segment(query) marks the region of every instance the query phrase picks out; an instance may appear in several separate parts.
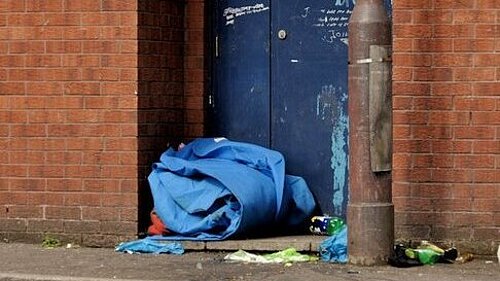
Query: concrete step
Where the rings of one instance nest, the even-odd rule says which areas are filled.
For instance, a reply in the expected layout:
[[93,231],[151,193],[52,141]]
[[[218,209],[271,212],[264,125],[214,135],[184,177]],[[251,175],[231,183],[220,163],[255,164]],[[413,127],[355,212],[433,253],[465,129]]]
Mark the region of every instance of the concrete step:
[[302,235],[298,236],[289,236],[277,237],[261,238],[241,240],[230,240],[205,242],[191,241],[181,241],[186,250],[199,251],[236,251],[240,249],[248,251],[256,251],[271,252],[283,250],[292,247],[301,252],[318,252],[318,247],[322,241],[329,237],[327,236]]

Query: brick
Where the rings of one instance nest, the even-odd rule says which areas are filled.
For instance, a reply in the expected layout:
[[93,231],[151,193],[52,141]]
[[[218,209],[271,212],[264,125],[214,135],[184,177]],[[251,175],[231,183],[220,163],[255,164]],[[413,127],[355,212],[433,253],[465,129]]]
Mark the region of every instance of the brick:
[[457,52],[491,52],[495,50],[495,41],[493,38],[489,39],[469,39],[471,38],[465,39],[459,38],[453,40],[453,50]]
[[46,126],[42,125],[12,125],[10,134],[14,137],[43,137],[47,136]]
[[43,16],[40,14],[27,14],[23,13],[23,14],[12,13],[7,15],[7,25],[10,26],[16,27],[29,26],[36,26],[43,25],[44,21]]
[[454,134],[456,139],[494,139],[496,133],[495,128],[489,127],[456,127],[458,128],[454,128]]
[[500,194],[500,192],[498,186],[494,184],[475,184],[472,189],[472,195],[471,197],[475,199],[486,199],[497,198]]
[[93,206],[100,206],[101,204],[102,195],[101,194],[91,193],[69,193],[64,195],[64,205],[67,206],[82,206],[80,207],[88,206],[92,207]]
[[415,167],[424,168],[450,168],[454,167],[454,159],[456,156],[449,155],[445,154],[414,154],[412,157],[413,166]]
[[416,110],[448,110],[452,109],[453,105],[453,99],[450,97],[415,97],[413,101],[415,111]]
[[27,0],[26,5],[26,11],[31,12],[59,12],[63,10],[63,0]]
[[97,11],[101,10],[101,0],[88,0],[84,1],[74,0],[64,0],[64,3],[65,11],[79,12],[86,11]]
[[431,86],[431,90],[433,95],[452,96],[462,96],[471,95],[472,93],[472,85],[469,83],[435,83]]
[[500,35],[500,28],[498,27],[498,23],[497,25],[493,24],[478,24],[476,25],[475,26],[475,34],[477,38],[498,38]]
[[494,240],[498,238],[500,234],[500,228],[490,227],[486,228],[475,228],[474,231],[473,235],[474,239],[476,239],[480,241],[490,240]]
[[106,208],[104,207],[83,207],[82,210],[82,219],[85,220],[91,220],[103,222],[108,221],[118,221],[120,217],[120,212],[117,208],[111,207]]
[[27,225],[27,231],[30,232],[49,232],[56,233],[61,232],[63,227],[63,223],[62,221],[54,220],[28,220]]
[[[396,25],[394,29],[394,37],[397,38],[430,38],[432,35],[432,27],[427,25]],[[200,53],[201,50],[190,50],[194,53]],[[199,46],[194,45],[193,47],[197,47]]]
[[458,68],[454,70],[454,80],[457,81],[493,81],[497,78],[495,78],[496,72],[494,68]]
[[0,1],[0,12],[4,13],[11,12],[21,12],[25,11],[26,7],[26,5],[25,1]]
[[27,67],[59,67],[63,64],[61,62],[62,60],[60,56],[46,55],[34,55],[26,57],[26,61],[25,63]]
[[45,51],[45,46],[44,42],[40,42],[36,41],[32,42],[28,41],[13,41],[9,43],[9,54],[37,54],[44,53]]
[[82,13],[81,14],[81,25],[84,26],[119,26],[120,24],[120,17],[119,13],[101,12],[102,13],[88,12],[84,12]]
[[441,0],[437,1],[433,1],[435,2],[434,4],[436,9],[467,9],[474,8],[474,2],[472,2],[468,0]]
[[81,208],[79,207],[45,207],[45,218],[50,219],[60,219],[58,220],[65,219],[77,220],[81,219]]
[[466,38],[473,37],[474,33],[474,30],[473,25],[459,24],[445,24],[441,25],[437,25],[433,26],[433,31],[434,37],[439,38],[455,38],[464,37]]
[[102,4],[103,8],[103,10],[110,11],[136,11],[138,7],[137,4],[138,0],[104,0]]
[[8,219],[0,218],[0,224],[2,227],[2,231],[12,231],[19,232],[26,231],[27,227],[26,222],[26,220],[16,219]]
[[464,125],[469,123],[470,119],[470,113],[466,112],[448,111],[441,111],[439,112],[435,111],[429,113],[429,124],[438,125],[436,124],[449,125]]
[[55,164],[59,163],[70,164],[77,164],[82,163],[82,154],[83,153],[74,151],[75,152],[59,151],[49,151],[51,152],[46,152],[45,161],[48,164]]
[[472,10],[455,10],[454,12],[453,19],[454,23],[461,24],[480,23],[484,24],[485,23],[495,23],[496,19],[496,11],[492,10],[476,10],[470,9]]
[[101,35],[101,31],[100,28],[96,27],[81,27],[77,26],[73,27],[69,26],[70,27],[64,27],[63,32],[63,38],[67,40],[95,40],[100,39]]
[[472,112],[472,123],[476,125],[499,125],[500,123],[500,112],[496,111],[494,112]]
[[52,14],[45,14],[44,17],[44,25],[47,26],[79,26],[81,21],[81,17],[80,14],[75,13],[63,14],[59,13],[56,13]]
[[63,224],[63,228],[65,233],[76,234],[92,234],[99,233],[101,223],[96,221],[64,221]]
[[477,2],[476,7],[479,9],[493,9],[498,8],[498,1],[496,0],[477,0]]
[[479,183],[498,183],[500,180],[500,172],[496,170],[478,170],[474,171],[474,182]]
[[30,192],[27,199],[28,205],[37,206],[43,205],[50,206],[59,206],[63,205],[63,195],[59,193],[50,192]]
[[120,183],[118,180],[104,179],[85,179],[83,182],[83,190],[89,192],[115,193],[118,193],[120,190]]
[[19,82],[0,82],[0,92],[4,95],[21,95],[25,93],[25,83]]
[[489,155],[456,155],[455,158],[455,167],[458,168],[468,168],[472,169],[491,168],[495,167],[495,158]]
[[414,46],[413,50],[417,51],[418,52],[424,52],[428,53],[433,52],[451,52],[453,49],[453,43],[452,39],[446,38],[424,38],[426,39],[415,38],[414,41]]
[[56,53],[61,54],[76,53],[80,53],[82,50],[82,43],[77,41],[47,41],[46,43],[47,53]]
[[10,162],[12,163],[19,164],[43,164],[44,162],[44,152],[38,151],[12,151],[8,153]]
[[10,206],[8,209],[8,217],[17,219],[20,218],[42,218],[43,214],[43,210],[42,207],[35,206],[31,206],[13,205],[15,206]]
[[83,80],[92,81],[116,81],[120,80],[120,71],[117,69],[110,69],[94,68],[90,68],[88,69],[84,69],[82,73],[82,78]]
[[454,102],[455,102],[454,109],[456,110],[463,111],[467,110],[474,111],[482,110],[480,111],[494,111],[496,107],[494,101],[494,99],[490,98],[481,98],[461,97],[455,97]]
[[473,152],[479,154],[491,154],[489,153],[499,154],[500,152],[500,142],[498,141],[475,141],[473,145]]
[[418,139],[451,139],[452,135],[452,129],[448,127],[438,126],[413,126],[411,131],[412,133],[413,138]]
[[403,183],[393,182],[392,187],[392,192],[393,198],[403,197],[407,197],[410,196],[410,189],[409,187],[410,185],[406,183]]
[[137,28],[133,26],[121,26],[117,27],[103,27],[102,30],[102,34],[103,38],[110,39],[129,39],[131,40],[137,38],[139,33]]
[[453,19],[453,12],[450,10],[416,10],[414,11],[413,12],[413,23],[416,24],[448,24],[452,23]]
[[83,52],[86,53],[96,53],[100,54],[109,53],[117,53],[119,50],[119,42],[115,41],[84,41],[83,44]]
[[74,179],[71,179],[71,176],[79,176],[77,175],[67,175],[66,178],[53,178],[55,179],[48,178],[47,181],[47,191],[54,191],[58,192],[65,191],[71,192],[69,191],[81,191],[82,189],[82,180],[78,178]]
[[471,153],[473,149],[473,145],[471,141],[460,141],[440,140],[433,140],[431,143],[433,153]]
[[103,199],[103,206],[110,207],[125,207],[136,206],[138,201],[137,196],[137,194],[107,194]]
[[479,67],[495,67],[499,65],[500,63],[500,55],[498,54],[481,54],[479,53],[474,55],[474,66]]
[[415,66],[419,67],[424,66],[430,66],[432,63],[432,56],[427,54],[395,54],[393,58],[393,61],[394,65],[401,66]]
[[478,212],[496,212],[499,210],[500,206],[500,201],[496,198],[494,199],[478,199],[473,201],[473,209]]
[[63,84],[58,82],[30,82],[26,84],[26,93],[29,95],[43,96],[52,95],[62,95],[63,93]]
[[453,73],[451,68],[447,68],[446,67],[442,68],[415,68],[414,71],[414,80],[417,81],[452,81],[452,79]]
[[69,83],[64,86],[64,93],[68,95],[98,95],[102,92],[101,91],[100,87],[102,86],[98,83],[80,82],[72,82],[74,83]]
[[434,55],[433,56],[433,64],[431,64],[435,67],[468,67],[472,66],[473,62],[473,57],[472,55],[464,54],[436,54]]
[[393,91],[395,96],[398,95],[406,95],[413,96],[417,95],[422,96],[430,95],[431,89],[431,85],[428,83],[408,83],[406,82],[402,83],[397,82],[393,83]]
[[102,94],[105,95],[135,95],[137,92],[137,84],[132,82],[120,82],[118,83],[114,82],[112,83],[104,83],[102,87]]

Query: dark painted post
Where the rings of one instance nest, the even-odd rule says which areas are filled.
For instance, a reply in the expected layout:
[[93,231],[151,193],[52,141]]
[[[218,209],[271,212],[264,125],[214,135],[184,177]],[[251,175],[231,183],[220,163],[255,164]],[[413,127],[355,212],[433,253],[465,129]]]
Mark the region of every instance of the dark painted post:
[[390,66],[391,48],[391,25],[383,4],[383,0],[358,0],[351,17],[349,24],[349,98],[348,102],[349,110],[349,196],[347,219],[349,230],[348,242],[349,260],[352,264],[371,265],[385,263],[392,250],[394,237],[394,208],[392,202],[391,182],[392,122]]

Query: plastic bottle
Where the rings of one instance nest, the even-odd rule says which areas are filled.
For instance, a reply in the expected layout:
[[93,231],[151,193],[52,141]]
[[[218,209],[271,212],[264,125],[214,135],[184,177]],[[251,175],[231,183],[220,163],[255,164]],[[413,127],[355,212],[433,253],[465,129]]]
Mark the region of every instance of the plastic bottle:
[[328,223],[327,230],[327,234],[331,236],[334,235],[340,231],[344,225],[344,221],[340,218],[336,217],[331,217]]

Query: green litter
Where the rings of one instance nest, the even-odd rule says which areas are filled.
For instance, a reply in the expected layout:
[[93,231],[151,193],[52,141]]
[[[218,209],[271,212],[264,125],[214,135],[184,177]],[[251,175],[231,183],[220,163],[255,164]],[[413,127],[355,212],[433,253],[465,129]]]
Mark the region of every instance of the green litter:
[[302,262],[307,262],[318,261],[319,257],[298,253],[295,248],[287,248],[287,249],[277,252],[269,254],[259,255],[250,253],[243,250],[239,250],[233,253],[226,255],[224,259],[228,261],[240,262],[251,263],[284,263],[288,265],[291,263]]

